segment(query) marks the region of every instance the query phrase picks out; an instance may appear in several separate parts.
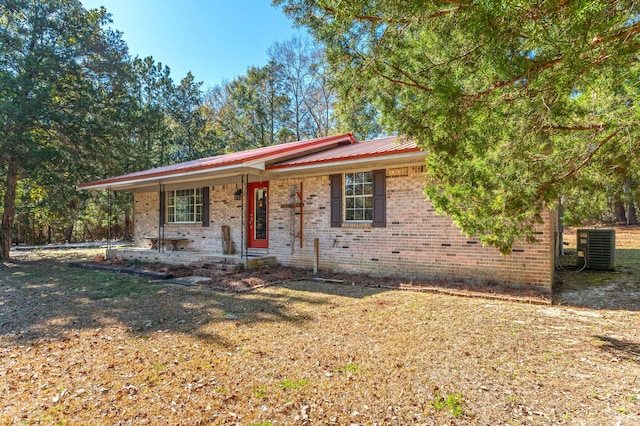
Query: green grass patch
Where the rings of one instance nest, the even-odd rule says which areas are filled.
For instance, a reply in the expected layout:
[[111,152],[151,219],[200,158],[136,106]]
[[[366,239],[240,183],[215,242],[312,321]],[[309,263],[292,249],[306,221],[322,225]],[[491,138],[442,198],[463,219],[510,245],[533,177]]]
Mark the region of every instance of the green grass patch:
[[167,363],[161,363],[155,362],[153,363],[152,364],[152,368],[156,371],[160,371],[164,370],[167,366]]
[[343,373],[349,373],[356,374],[360,372],[361,370],[360,366],[356,364],[351,364],[351,363],[344,366],[337,368],[336,371]]
[[287,380],[279,384],[279,386],[284,387],[282,388],[294,390],[305,386],[308,385],[309,381],[308,379],[300,379],[302,380],[295,381]]
[[259,385],[253,389],[253,395],[255,398],[262,399],[266,398],[268,390],[266,386],[264,385]]
[[453,394],[449,394],[435,398],[432,402],[434,408],[439,411],[444,410],[448,410],[453,417],[460,417],[464,415],[464,411],[462,405],[462,395],[455,393]]
[[89,289],[90,293],[89,298],[93,300],[115,299],[122,297],[135,297],[143,296],[155,293],[159,287],[146,281],[135,278],[113,274],[101,274],[102,281],[95,280]]
[[[94,300],[116,299],[122,297],[137,297],[150,295],[156,292],[160,286],[139,278],[123,274],[83,269],[50,262],[34,262],[25,265],[19,270],[6,274],[4,279],[10,284],[26,290],[41,290],[49,293],[57,291],[68,292],[80,292],[89,299]],[[0,272],[0,280],[3,280],[2,275]]]

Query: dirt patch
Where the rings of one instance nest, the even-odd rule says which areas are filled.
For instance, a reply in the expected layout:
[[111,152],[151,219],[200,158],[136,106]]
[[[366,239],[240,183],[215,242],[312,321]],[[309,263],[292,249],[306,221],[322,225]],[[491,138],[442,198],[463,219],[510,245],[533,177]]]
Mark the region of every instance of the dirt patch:
[[314,277],[312,270],[282,266],[268,267],[239,271],[222,271],[215,268],[178,266],[155,263],[146,263],[132,262],[114,259],[95,263],[85,263],[86,266],[111,266],[114,272],[125,272],[144,275],[149,271],[153,271],[168,274],[172,277],[184,277],[194,275],[210,275],[213,279],[197,281],[197,285],[207,288],[224,291],[245,292],[277,283],[292,281],[314,280],[340,284],[366,286],[376,288],[435,292],[470,297],[478,297],[527,302],[525,303],[551,304],[551,297],[544,292],[528,286],[513,286],[494,283],[480,284],[472,284],[443,280],[407,280],[402,278],[386,277],[375,277],[364,274],[353,274],[323,271]]
[[576,248],[576,228],[566,228],[564,239],[569,243],[566,247],[565,256],[560,259],[560,268],[556,275],[556,281],[554,291],[554,303],[594,309],[620,310],[640,310],[640,226],[615,226],[616,236],[615,271],[580,270],[576,267],[577,263]]
[[[126,272],[136,274],[144,275],[149,272],[154,272],[159,273],[158,278],[164,277],[165,278],[176,278],[189,276],[193,275],[193,268],[181,265],[171,265],[159,263],[150,263],[132,262],[115,259],[108,259],[108,260],[89,262],[84,262],[84,266],[103,268],[117,272]],[[153,279],[153,274],[149,274],[150,275]]]

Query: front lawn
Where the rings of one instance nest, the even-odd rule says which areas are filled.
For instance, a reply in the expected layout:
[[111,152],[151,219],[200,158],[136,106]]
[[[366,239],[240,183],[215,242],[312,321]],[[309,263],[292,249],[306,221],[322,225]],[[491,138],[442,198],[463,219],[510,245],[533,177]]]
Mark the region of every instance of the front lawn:
[[241,294],[154,283],[129,276],[66,267],[64,260],[25,258],[0,267],[0,424],[231,424],[254,425],[302,424],[632,424],[640,422],[640,312],[636,309],[597,310],[566,306],[544,306],[316,282],[291,282]]

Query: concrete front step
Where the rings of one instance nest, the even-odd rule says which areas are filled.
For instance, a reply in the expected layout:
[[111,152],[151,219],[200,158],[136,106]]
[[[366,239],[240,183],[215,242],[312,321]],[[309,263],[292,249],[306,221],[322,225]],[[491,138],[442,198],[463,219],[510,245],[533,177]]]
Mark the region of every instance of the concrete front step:
[[237,271],[240,267],[242,270],[243,266],[242,265],[232,264],[215,264],[211,265],[205,265],[205,267],[199,268],[193,270],[193,275],[204,276],[212,278],[222,275],[228,274]]
[[246,269],[258,268],[264,266],[275,266],[277,263],[275,256],[259,256],[252,255],[247,258],[243,258],[238,255],[221,255],[214,253],[209,253],[189,251],[163,251],[135,248],[116,248],[112,249],[108,249],[106,255],[108,259],[118,259],[154,263],[162,263],[176,265],[198,266],[221,270],[226,269],[234,270],[239,264]]

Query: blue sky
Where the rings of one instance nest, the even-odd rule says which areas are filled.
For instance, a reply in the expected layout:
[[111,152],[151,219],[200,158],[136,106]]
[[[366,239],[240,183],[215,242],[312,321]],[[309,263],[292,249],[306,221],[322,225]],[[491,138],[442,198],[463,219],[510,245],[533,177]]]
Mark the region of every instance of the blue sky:
[[190,70],[198,82],[202,80],[204,89],[219,83],[223,80],[230,80],[245,73],[249,66],[264,66],[267,62],[267,50],[275,41],[286,41],[296,34],[303,34],[304,30],[294,29],[292,24],[279,9],[273,8],[268,0],[80,0],[87,9],[103,6],[112,14],[112,27],[122,32],[132,56],[153,56],[156,61],[170,67],[172,78],[178,83]]

